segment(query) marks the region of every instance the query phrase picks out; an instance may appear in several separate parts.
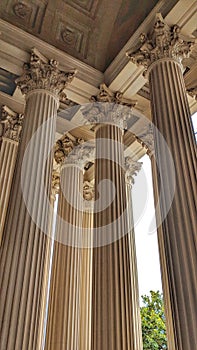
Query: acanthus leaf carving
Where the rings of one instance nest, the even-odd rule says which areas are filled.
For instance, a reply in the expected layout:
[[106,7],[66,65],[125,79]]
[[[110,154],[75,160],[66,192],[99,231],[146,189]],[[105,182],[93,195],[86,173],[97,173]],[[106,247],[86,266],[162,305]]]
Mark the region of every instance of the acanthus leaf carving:
[[194,43],[194,39],[184,37],[180,32],[180,28],[176,25],[169,27],[160,13],[156,14],[156,20],[152,32],[147,35],[143,32],[140,37],[141,46],[138,50],[133,52],[133,48],[125,54],[130,58],[133,63],[144,66],[146,72],[151,64],[156,61],[160,59],[168,58],[173,59],[181,63],[182,59],[188,57],[192,47]]
[[66,134],[60,138],[56,143],[54,149],[54,158],[57,164],[63,164],[66,158],[69,154],[74,148],[75,147],[83,143],[85,141],[82,139],[77,139],[71,136],[71,135]]
[[113,92],[104,84],[100,84],[100,90],[97,96],[92,96],[90,100],[91,104],[83,108],[82,111],[84,118],[88,120],[91,124],[102,123],[109,123],[114,124],[118,126],[123,129],[127,129],[127,121],[131,116],[131,108],[135,106],[137,102],[136,100],[132,100],[124,98],[122,92]]
[[24,115],[23,114],[19,114],[13,111],[6,106],[2,106],[0,122],[1,126],[1,137],[4,137],[14,141],[19,142],[22,128],[22,124],[24,117]]
[[95,147],[92,145],[87,145],[85,142],[84,146],[82,142],[82,144],[80,144],[71,151],[65,160],[64,164],[70,164],[68,165],[74,164],[78,166],[82,169],[84,169],[84,166],[89,162],[95,159]]
[[137,141],[146,149],[147,153],[150,157],[155,154],[154,139],[153,130],[153,126],[150,122],[148,125],[146,125],[140,134],[136,136]]
[[43,89],[52,92],[57,95],[61,94],[64,89],[67,85],[67,84],[71,83],[73,79],[76,74],[76,70],[67,72],[60,71],[58,68],[58,62],[55,60],[50,60],[41,54],[36,49],[32,49],[30,63],[24,63],[24,71],[23,75],[15,80],[22,93],[26,94],[31,91],[37,89]]
[[131,157],[130,156],[126,156],[128,157],[125,157],[125,167],[126,183],[133,185],[135,182],[134,177],[138,175],[136,174],[140,171],[143,164],[142,162],[137,161]]

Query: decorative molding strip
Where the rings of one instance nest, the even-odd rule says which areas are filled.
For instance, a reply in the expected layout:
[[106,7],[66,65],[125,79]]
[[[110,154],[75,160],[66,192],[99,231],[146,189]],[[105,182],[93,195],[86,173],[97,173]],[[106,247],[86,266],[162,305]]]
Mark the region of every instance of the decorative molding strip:
[[[77,69],[78,73],[77,75],[81,82],[83,86],[83,82],[87,83],[95,87],[99,85],[103,80],[104,74],[92,67],[71,56],[49,44],[34,36],[16,27],[1,19],[0,20],[0,30],[3,40],[20,49],[26,54],[33,48],[31,47],[36,47],[40,52],[44,52],[47,57],[53,57],[53,59],[59,62],[59,69],[65,71]],[[23,63],[26,61],[24,59]],[[17,54],[16,57],[17,60]]]

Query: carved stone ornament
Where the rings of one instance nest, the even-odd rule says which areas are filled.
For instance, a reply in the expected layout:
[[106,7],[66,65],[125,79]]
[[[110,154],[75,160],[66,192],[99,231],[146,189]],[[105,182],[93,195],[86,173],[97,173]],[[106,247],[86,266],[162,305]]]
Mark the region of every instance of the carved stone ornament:
[[82,139],[76,139],[70,135],[66,134],[60,139],[56,142],[54,149],[54,158],[57,164],[63,164],[66,158],[73,149],[84,142],[84,140]]
[[154,25],[153,30],[149,35],[142,33],[140,37],[140,40],[142,44],[140,48],[137,51],[133,52],[133,50],[128,51],[126,54],[134,64],[143,65],[146,71],[151,64],[156,61],[160,59],[168,58],[173,59],[181,63],[182,59],[188,57],[191,49],[194,43],[194,39],[184,37],[180,32],[180,28],[176,25],[171,27],[166,24],[161,14],[159,12],[156,16],[156,21]]
[[22,124],[24,116],[25,115],[15,113],[6,106],[3,106],[1,111],[0,126],[1,126],[0,131],[0,137],[4,137],[10,139],[14,141],[19,142],[22,128]]
[[136,136],[137,141],[146,149],[148,155],[150,156],[154,155],[155,152],[154,145],[153,127],[151,123],[149,123],[142,131],[138,136]]
[[190,96],[195,98],[196,101],[197,99],[197,87],[193,87],[195,88],[187,89],[187,91]]
[[31,12],[31,8],[27,5],[21,2],[17,2],[19,3],[14,4],[13,9],[14,12],[17,17],[24,19],[29,16],[29,15]]
[[89,201],[94,201],[95,191],[94,183],[93,181],[89,182],[91,181],[85,181],[83,185],[83,196],[84,200]]
[[127,125],[127,119],[131,118],[132,114],[130,109],[136,105],[137,101],[132,100],[124,98],[122,93],[118,92],[112,92],[105,84],[101,84],[99,94],[96,96],[92,96],[90,100],[93,103],[82,108],[83,117],[88,120],[88,122],[93,124],[106,123],[114,124],[118,126],[123,129],[126,129]]
[[59,98],[60,102],[69,107],[72,107],[77,105],[78,104],[73,101],[67,98],[67,94],[66,96],[65,92],[61,92],[59,95]]
[[83,169],[86,164],[91,161],[94,160],[95,156],[95,147],[91,146],[93,145],[82,144],[76,147],[70,152],[65,161],[64,164],[71,164],[76,165]]
[[31,91],[37,89],[44,89],[52,92],[58,95],[63,91],[67,84],[72,81],[77,71],[63,72],[58,69],[58,62],[54,60],[50,60],[41,54],[37,51],[39,50],[33,49],[31,53],[30,63],[24,63],[24,71],[23,75],[16,80],[17,85],[21,90],[24,95]]
[[103,83],[104,84],[100,84],[99,90],[100,90],[97,96],[92,96],[90,99],[91,102],[104,102],[115,103],[127,106],[131,108],[135,106],[137,102],[138,101],[124,98],[122,93],[120,92],[113,92]]
[[127,156],[129,157],[125,157],[125,167],[126,183],[130,184],[130,185],[134,184],[135,181],[134,178],[141,169],[143,163],[135,160],[131,157]]
[[61,165],[55,161],[55,159],[54,158],[53,163],[52,175],[51,192],[52,197],[54,200],[57,193],[58,195],[60,188],[60,179]]

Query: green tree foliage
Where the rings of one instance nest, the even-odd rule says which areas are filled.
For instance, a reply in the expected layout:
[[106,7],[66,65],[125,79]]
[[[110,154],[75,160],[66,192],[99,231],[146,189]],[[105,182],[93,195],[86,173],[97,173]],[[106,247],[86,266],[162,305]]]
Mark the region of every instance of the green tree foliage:
[[165,319],[164,312],[163,295],[158,291],[150,291],[150,296],[146,295],[142,296],[143,305],[141,308],[142,333],[143,341],[143,350],[160,350],[167,349],[167,341],[166,334]]

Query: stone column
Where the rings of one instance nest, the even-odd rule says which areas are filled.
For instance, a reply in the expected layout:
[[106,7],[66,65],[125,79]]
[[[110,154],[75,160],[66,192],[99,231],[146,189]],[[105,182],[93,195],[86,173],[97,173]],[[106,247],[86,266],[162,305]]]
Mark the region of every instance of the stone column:
[[[48,153],[52,148],[54,142],[58,101],[58,95],[73,77],[73,73],[63,73],[57,67],[57,62],[48,60],[37,51],[33,49],[30,62],[24,65],[24,75],[18,79],[18,85],[26,96],[25,118],[24,119],[23,128],[11,193],[8,213],[5,224],[0,256],[1,300],[0,320],[1,330],[0,346],[2,350],[24,349],[25,350],[40,349],[40,320],[43,321],[40,309],[42,304],[43,290],[43,273],[46,249],[46,234],[48,230],[50,208],[47,200],[49,196],[51,184],[52,154],[47,158]],[[28,148],[28,153],[25,164],[23,163],[25,152]],[[37,137],[32,137],[37,131]],[[23,180],[21,177],[23,168]],[[40,127],[45,123],[44,127]]]
[[[175,349],[175,340],[173,322],[171,303],[169,283],[170,283],[168,276],[167,263],[163,238],[164,238],[162,230],[162,225],[158,224],[157,231],[158,245],[160,260],[160,264],[162,283],[162,287],[164,299],[165,317],[166,331],[167,335],[168,347],[170,349]],[[146,152],[150,159],[151,163],[152,173],[153,189],[154,193],[155,213],[156,221],[161,223],[161,215],[160,210],[158,206],[159,196],[159,187],[158,180],[159,180],[157,172],[157,166],[155,158],[155,150],[153,132],[153,127],[152,123],[147,123],[144,128],[143,132],[139,136],[138,141],[146,150]]]
[[134,224],[133,214],[132,195],[132,186],[134,183],[134,178],[141,169],[142,163],[133,159],[133,157],[125,157],[126,182],[126,186],[127,208],[127,212],[129,232],[128,239],[129,237],[129,248],[130,264],[131,274],[132,296],[132,306],[131,310],[132,314],[132,320],[134,339],[134,349],[138,350],[143,350],[142,335],[141,323],[140,310],[139,294],[138,275],[137,263],[136,250],[135,237]]
[[53,350],[54,348],[58,350],[67,349],[80,349],[80,341],[81,315],[82,310],[81,305],[81,295],[82,277],[82,251],[83,239],[82,235],[83,219],[83,169],[86,162],[90,155],[90,150],[82,146],[74,148],[68,156],[62,168],[60,182],[61,186],[59,198],[58,209],[57,230],[55,238],[54,254],[49,303],[49,309],[45,349]]
[[[53,165],[51,183],[50,200],[52,211],[51,209],[51,214],[49,217],[49,230],[48,234],[46,238],[46,248],[44,265],[43,280],[43,300],[42,304],[40,308],[41,312],[40,320],[40,340],[38,343],[38,348],[43,349],[45,345],[46,331],[47,322],[48,308],[49,295],[52,264],[54,241],[56,222],[56,211],[60,186],[60,180],[61,162],[59,157],[57,160],[55,156],[53,160]],[[56,142],[55,148],[58,146]]]
[[0,246],[2,238],[3,231],[7,210],[10,193],[13,176],[16,160],[17,154],[20,135],[22,127],[22,122],[23,116],[12,111],[7,106],[3,106],[1,111],[0,128]]
[[83,211],[83,226],[84,230],[83,237],[83,243],[81,265],[82,280],[81,283],[81,309],[80,332],[80,349],[83,350],[84,349],[91,350],[91,341],[92,305],[92,264],[93,242],[93,217],[94,195],[94,183],[92,182],[85,181],[83,185],[83,196],[84,200]]
[[175,170],[176,184],[175,193],[170,210],[163,222],[159,237],[165,255],[171,311],[175,342],[175,349],[182,350],[193,350],[197,343],[197,312],[197,300],[196,296],[197,280],[196,229],[197,225],[196,214],[196,147],[192,129],[189,109],[182,71],[181,60],[188,56],[193,41],[183,37],[178,26],[169,27],[165,22],[160,14],[158,13],[152,34],[148,36],[144,35],[141,37],[143,44],[138,52],[128,53],[133,62],[144,65],[148,70],[148,74],[151,96],[152,114],[153,122],[165,139],[173,157],[174,169],[169,164],[164,145],[156,130],[154,130],[155,144],[155,156],[160,173],[156,180],[162,190],[160,194],[160,213],[162,217],[167,210],[167,203],[173,188],[173,176]]
[[[124,107],[116,101],[116,96],[105,87],[101,86],[101,94],[94,98],[95,103],[91,106],[85,107],[83,111],[84,116],[90,121],[100,123],[96,128],[96,149],[95,172],[95,204],[93,240],[93,280],[92,303],[92,336],[91,349],[96,350],[100,349],[105,350],[123,350],[134,349],[134,341],[132,311],[132,292],[129,244],[128,226],[126,208],[126,194],[124,160],[123,129],[126,121],[129,115],[129,108]],[[111,101],[115,103],[106,103]]]

